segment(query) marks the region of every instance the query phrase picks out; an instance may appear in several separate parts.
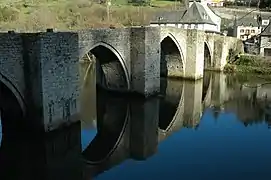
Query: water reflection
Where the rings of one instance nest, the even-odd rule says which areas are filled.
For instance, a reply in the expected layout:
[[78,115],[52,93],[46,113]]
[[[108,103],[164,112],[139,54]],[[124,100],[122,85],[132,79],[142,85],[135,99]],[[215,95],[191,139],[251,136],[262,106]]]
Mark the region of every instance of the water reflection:
[[[210,178],[227,179],[237,177],[249,179],[262,179],[268,174],[271,163],[271,144],[267,142],[271,137],[270,127],[271,121],[271,85],[259,86],[259,81],[248,80],[238,76],[228,76],[221,74],[210,74],[202,80],[194,82],[162,79],[161,96],[148,99],[116,96],[102,90],[98,89],[97,96],[93,97],[93,90],[96,86],[92,84],[85,84],[82,88],[82,103],[85,107],[82,113],[82,123],[76,123],[70,127],[41,136],[29,136],[25,132],[16,137],[4,136],[0,150],[0,167],[0,179],[26,179],[30,178],[51,180],[56,178],[75,179],[98,179],[102,180],[111,179],[165,179],[171,177],[170,179],[193,179]],[[83,71],[88,73],[92,76],[91,71]]]

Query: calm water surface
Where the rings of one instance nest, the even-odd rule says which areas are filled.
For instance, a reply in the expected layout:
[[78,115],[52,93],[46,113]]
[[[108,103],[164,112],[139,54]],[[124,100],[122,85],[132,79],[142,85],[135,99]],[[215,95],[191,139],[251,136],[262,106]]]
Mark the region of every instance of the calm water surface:
[[162,79],[161,84],[162,97],[148,99],[121,97],[102,91],[97,90],[97,97],[93,96],[96,92],[92,82],[96,82],[93,76],[94,68],[83,64],[81,68],[82,91],[81,95],[82,109],[82,123],[66,130],[44,137],[44,142],[19,138],[15,137],[3,139],[0,151],[0,164],[3,171],[0,176],[6,179],[27,179],[34,177],[40,179],[89,179],[106,180],[115,179],[119,180],[156,179],[187,179],[192,180],[216,178],[221,179],[270,179],[269,175],[271,164],[271,115],[271,85],[258,86],[266,81],[261,78],[247,78],[236,76],[228,76],[220,74],[205,73],[204,79],[196,82],[181,81]]

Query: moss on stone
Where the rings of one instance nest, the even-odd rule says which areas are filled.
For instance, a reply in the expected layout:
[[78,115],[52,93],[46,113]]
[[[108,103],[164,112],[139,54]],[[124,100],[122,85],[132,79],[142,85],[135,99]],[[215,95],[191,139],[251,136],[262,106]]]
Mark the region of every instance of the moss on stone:
[[267,60],[266,61],[263,57],[252,55],[241,55],[239,59],[235,62],[232,64],[228,64],[224,67],[223,71],[226,73],[249,73],[260,74],[271,75],[271,62]]

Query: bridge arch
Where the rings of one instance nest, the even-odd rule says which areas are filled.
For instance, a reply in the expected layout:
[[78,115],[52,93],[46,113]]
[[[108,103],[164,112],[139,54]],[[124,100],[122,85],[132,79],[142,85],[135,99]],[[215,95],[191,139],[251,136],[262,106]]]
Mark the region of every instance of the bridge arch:
[[213,63],[211,62],[213,62],[211,49],[209,43],[205,41],[204,44],[204,69],[206,70],[213,67]]
[[4,137],[10,136],[14,137],[14,133],[18,133],[22,128],[25,124],[22,123],[26,123],[22,121],[26,114],[26,108],[25,103],[22,96],[13,83],[0,73],[0,117],[1,135],[2,133],[1,138],[3,141]]
[[[11,92],[13,96],[15,96],[18,103],[24,115],[26,114],[26,110],[25,103],[21,94],[18,89],[17,89],[13,83],[0,73],[0,83],[2,88],[2,84],[5,87]],[[0,93],[0,99],[1,98],[1,94]],[[1,93],[2,89],[1,90],[0,92]],[[8,94],[10,95],[12,95],[10,94]]]
[[104,74],[100,76],[104,76],[102,81],[106,81],[105,83],[107,84],[108,88],[117,89],[130,89],[130,78],[127,67],[123,58],[119,52],[114,47],[109,44],[105,42],[99,42],[90,47],[89,51],[85,53],[81,59],[85,60],[86,58],[90,61],[94,60],[93,59],[90,55],[94,55],[97,60],[95,61],[96,67],[96,71],[97,71]]
[[160,73],[161,77],[166,76],[172,77],[176,76],[180,77],[184,75],[185,70],[184,55],[181,47],[179,43],[175,37],[170,33],[167,34],[162,38],[160,43],[161,47],[160,67],[161,72]]

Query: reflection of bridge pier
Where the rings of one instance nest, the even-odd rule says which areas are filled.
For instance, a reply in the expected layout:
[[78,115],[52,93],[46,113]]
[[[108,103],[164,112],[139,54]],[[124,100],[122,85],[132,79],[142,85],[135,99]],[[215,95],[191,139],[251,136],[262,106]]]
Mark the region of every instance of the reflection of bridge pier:
[[80,158],[81,154],[81,138],[80,123],[74,123],[69,126],[46,134],[33,136],[32,134],[21,133],[18,138],[7,138],[4,136],[0,151],[0,179],[35,179],[50,180],[65,179],[67,180],[82,179],[82,169],[83,163]]
[[46,174],[48,180],[65,179],[82,179],[82,171],[83,163],[80,159],[81,155],[81,127],[80,123],[77,123],[63,130],[49,133],[46,139],[45,154],[47,167],[44,167],[47,169]]
[[217,75],[212,76],[211,81],[211,89],[210,87],[211,95],[211,104],[209,105],[214,105],[216,107],[221,107],[221,104],[223,109],[223,105],[224,101],[228,99],[227,94],[228,96],[227,90],[226,75],[221,73],[215,74]]
[[158,141],[158,132],[157,132],[159,116],[159,99],[153,98],[146,100],[145,99],[135,100],[131,105],[131,116],[130,123],[131,121],[130,138],[130,152],[131,158],[138,159],[138,160],[143,159],[145,159],[152,155],[157,151]]
[[201,117],[202,111],[202,102],[201,104],[202,96],[203,81],[198,79],[198,81],[192,82],[186,82],[184,86],[184,113],[183,117],[184,121],[184,126],[187,127],[194,127],[198,125]]

